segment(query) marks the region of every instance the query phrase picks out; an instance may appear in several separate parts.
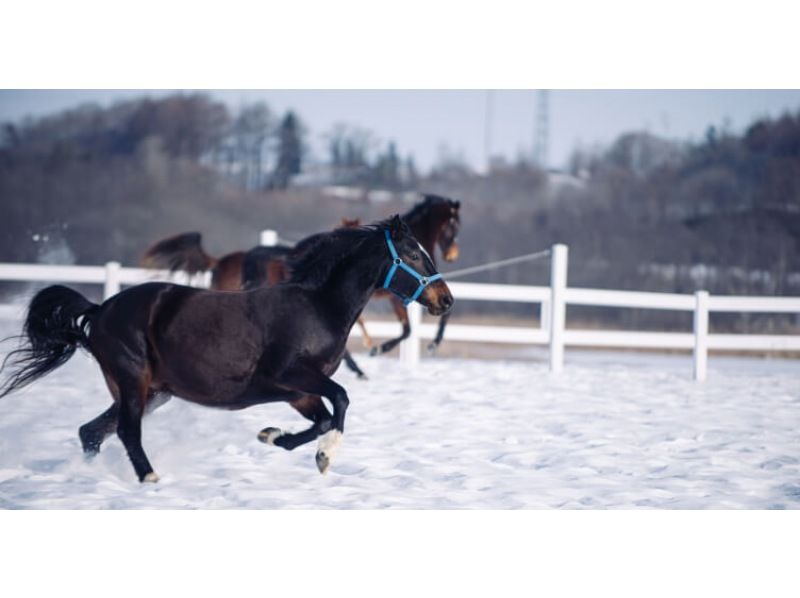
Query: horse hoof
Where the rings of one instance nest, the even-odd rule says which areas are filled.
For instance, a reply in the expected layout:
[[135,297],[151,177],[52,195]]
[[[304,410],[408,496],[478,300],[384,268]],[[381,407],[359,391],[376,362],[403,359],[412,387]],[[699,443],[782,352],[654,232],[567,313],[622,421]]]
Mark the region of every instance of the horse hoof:
[[274,427],[268,427],[261,430],[258,434],[258,440],[264,443],[273,445],[275,444],[275,440],[283,434],[282,430]]
[[357,379],[366,381],[368,378],[366,374],[362,373],[358,374],[357,375]]
[[100,447],[87,446],[83,446],[83,452],[84,460],[88,462],[94,459],[98,455],[100,451]]
[[380,353],[380,347],[372,347],[370,351],[369,352],[369,356],[373,357],[379,355]]
[[325,475],[329,468],[331,462],[329,457],[322,451],[318,451],[315,458],[318,469],[321,474]]
[[317,467],[322,475],[326,473],[337,451],[342,439],[342,433],[338,430],[335,429],[327,431],[320,439],[316,458]]
[[428,354],[433,356],[436,352],[438,348],[438,344],[431,342],[427,347]]
[[156,483],[159,481],[159,477],[155,472],[151,472],[147,474],[146,474],[142,480],[141,479],[142,483]]

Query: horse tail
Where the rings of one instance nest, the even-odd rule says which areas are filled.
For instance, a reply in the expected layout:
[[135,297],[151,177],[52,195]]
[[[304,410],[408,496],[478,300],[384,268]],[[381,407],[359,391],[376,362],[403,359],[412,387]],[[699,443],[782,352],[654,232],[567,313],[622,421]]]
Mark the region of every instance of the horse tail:
[[188,232],[160,240],[148,248],[140,260],[140,265],[145,268],[177,270],[183,270],[191,274],[208,271],[216,266],[217,260],[205,252],[202,246],[202,235],[197,232]]
[[5,370],[7,365],[13,368],[6,380],[0,387],[0,398],[31,383],[62,365],[72,357],[78,346],[88,348],[88,339],[86,329],[91,316],[100,306],[91,302],[78,292],[60,285],[53,285],[45,288],[37,293],[30,302],[21,337],[24,345],[8,354],[0,369]]

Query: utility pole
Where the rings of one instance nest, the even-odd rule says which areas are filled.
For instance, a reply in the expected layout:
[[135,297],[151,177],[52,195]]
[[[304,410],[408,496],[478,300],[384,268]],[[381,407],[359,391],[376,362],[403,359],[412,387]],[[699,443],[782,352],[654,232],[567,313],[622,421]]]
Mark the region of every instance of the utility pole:
[[485,161],[484,159],[485,168],[487,175],[490,171],[491,153],[491,139],[492,117],[492,110],[493,94],[492,90],[486,90],[485,109],[484,132],[484,147]]
[[537,102],[535,122],[533,159],[535,164],[541,168],[546,169],[548,165],[549,125],[549,94],[548,90],[538,90],[537,95]]

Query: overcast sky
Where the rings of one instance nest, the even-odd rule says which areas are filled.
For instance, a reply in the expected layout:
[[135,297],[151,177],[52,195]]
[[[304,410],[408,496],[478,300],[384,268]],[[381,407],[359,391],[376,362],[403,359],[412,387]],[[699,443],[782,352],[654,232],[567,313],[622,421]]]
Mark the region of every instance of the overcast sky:
[[[487,142],[491,152],[512,159],[521,152],[532,153],[538,100],[536,90],[516,91],[317,91],[304,90],[266,91],[210,91],[210,93],[234,108],[246,103],[264,99],[276,112],[294,108],[309,128],[311,148],[319,158],[324,158],[323,136],[335,123],[342,122],[370,129],[381,141],[395,140],[401,155],[413,154],[419,166],[429,168],[444,151],[461,155],[478,169],[485,163]],[[675,139],[700,139],[710,125],[728,126],[734,131],[741,131],[757,117],[800,111],[800,91],[657,91],[553,91],[549,92],[549,143],[548,162],[553,167],[562,167],[573,149],[579,145],[607,144],[621,133],[634,130],[645,130]],[[134,96],[167,94],[172,90],[1,90],[0,95],[0,121],[17,120],[27,116],[39,116],[87,102],[95,102],[105,105]]]

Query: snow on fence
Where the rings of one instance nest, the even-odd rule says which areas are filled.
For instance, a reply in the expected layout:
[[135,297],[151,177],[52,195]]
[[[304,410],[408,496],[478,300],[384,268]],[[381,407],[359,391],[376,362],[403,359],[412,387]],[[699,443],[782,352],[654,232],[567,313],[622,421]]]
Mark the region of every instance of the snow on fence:
[[[711,296],[705,291],[698,291],[694,295],[576,288],[567,287],[568,247],[558,244],[551,249],[551,287],[449,282],[449,286],[456,300],[520,302],[539,305],[539,324],[528,326],[504,326],[449,324],[446,331],[446,340],[471,342],[486,342],[549,346],[551,371],[557,373],[563,370],[565,346],[621,348],[680,349],[693,351],[694,378],[700,382],[706,379],[708,350],[800,351],[800,335],[708,334],[709,313],[714,312],[800,313],[800,297]],[[103,266],[69,266],[30,264],[0,263],[0,280],[87,283],[103,284],[106,298],[118,292],[124,286],[155,280],[165,280],[208,287],[210,276],[189,277],[186,273],[122,267],[118,262],[109,262]],[[693,332],[655,332],[566,329],[567,305],[576,305],[669,310],[694,312]],[[411,335],[400,347],[400,359],[407,364],[417,364],[421,358],[420,341],[434,339],[438,323],[422,323],[422,307],[416,303],[409,306]],[[400,323],[371,321],[367,325],[372,336],[382,338],[400,336]],[[0,317],[19,318],[24,308],[14,305],[0,305]],[[277,245],[278,237],[274,231],[263,231],[260,238],[263,245]],[[357,326],[352,332],[352,336],[361,336]]]

